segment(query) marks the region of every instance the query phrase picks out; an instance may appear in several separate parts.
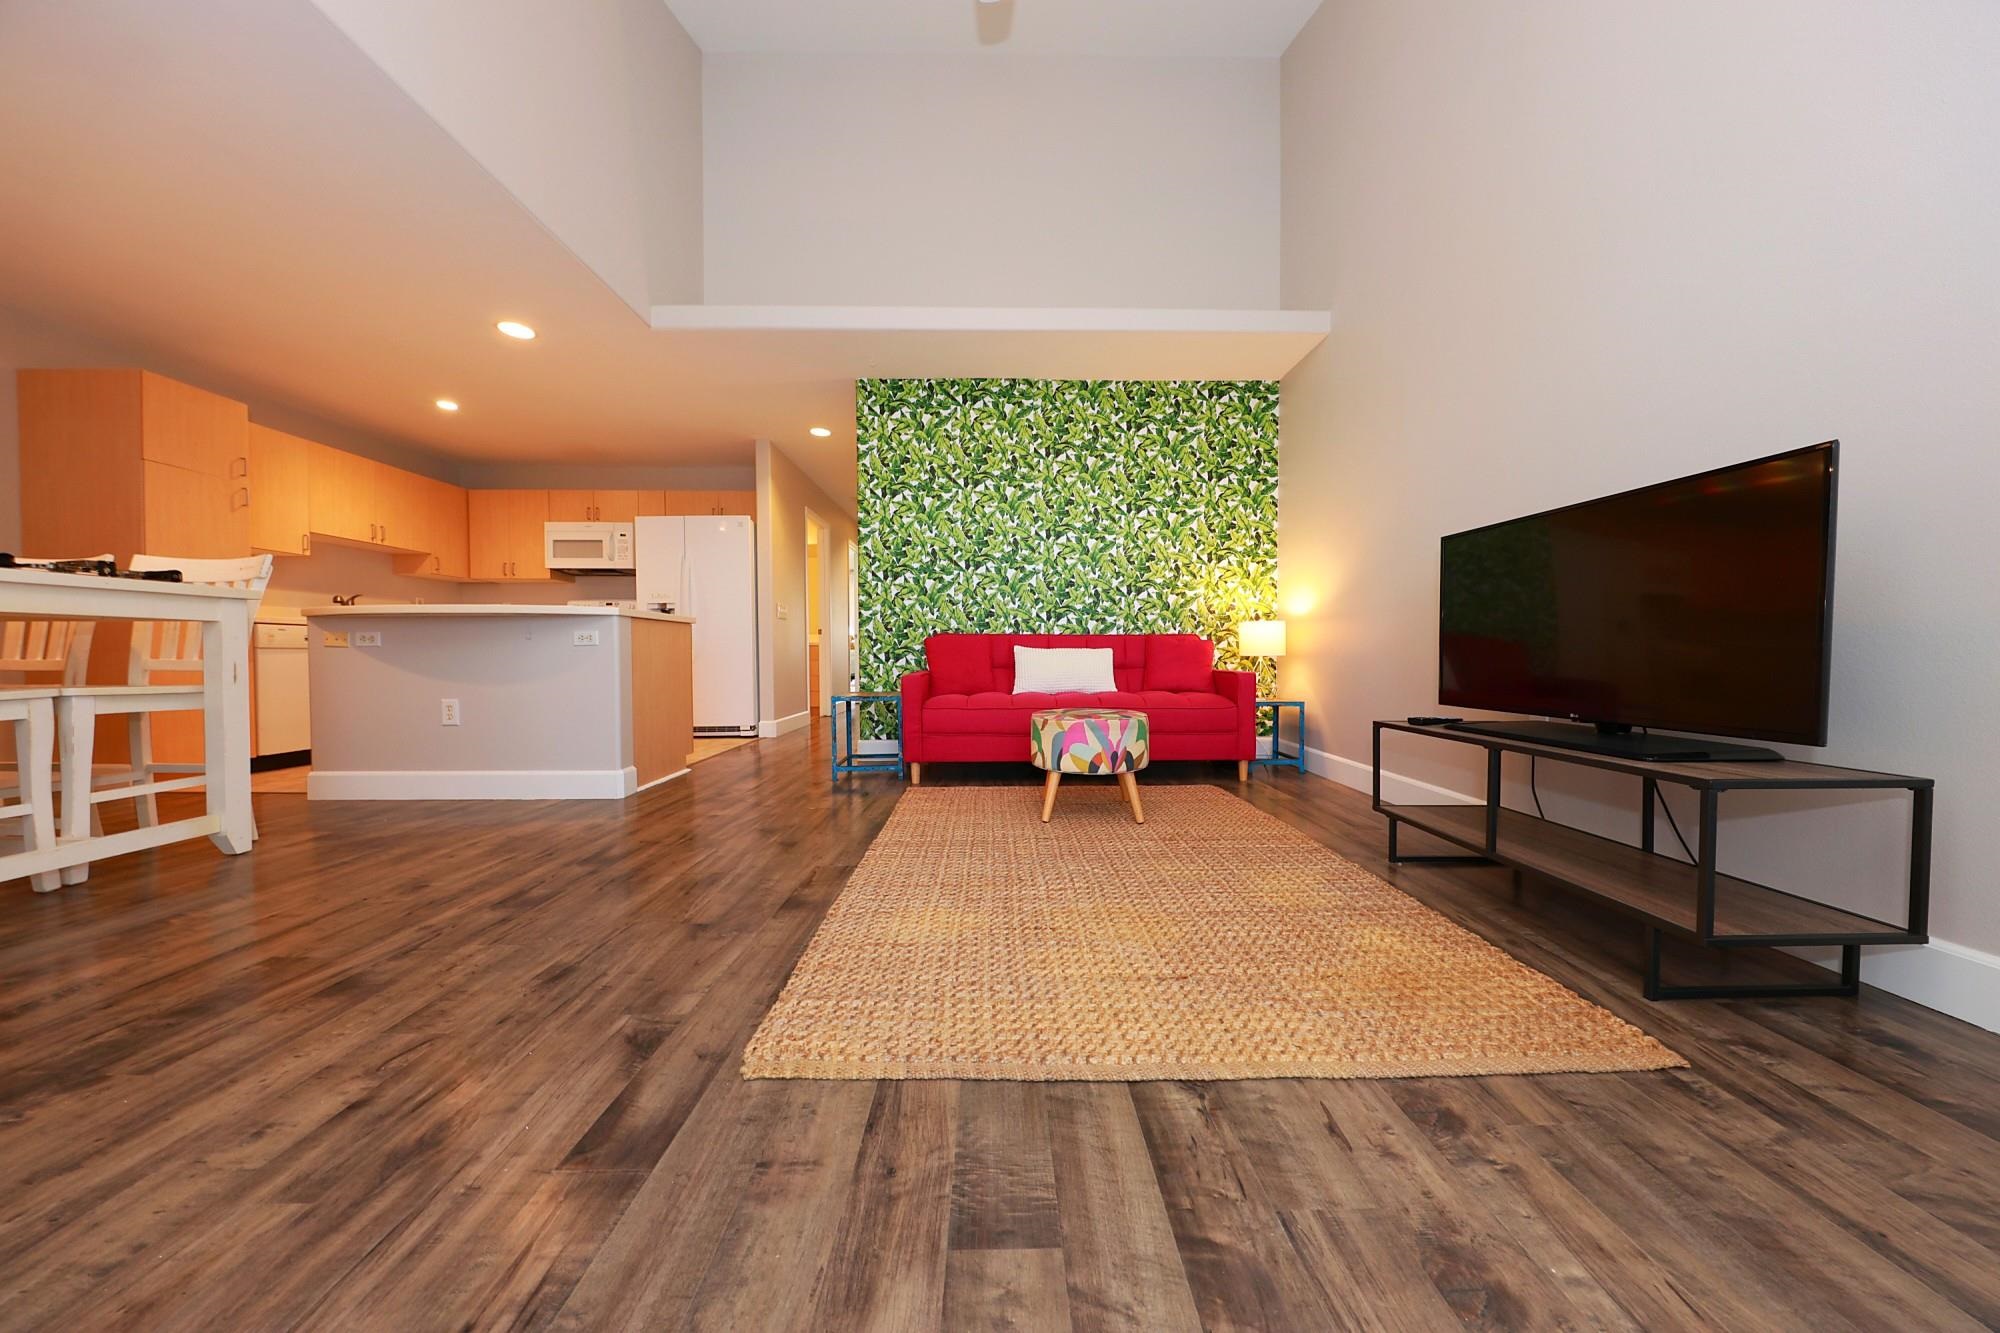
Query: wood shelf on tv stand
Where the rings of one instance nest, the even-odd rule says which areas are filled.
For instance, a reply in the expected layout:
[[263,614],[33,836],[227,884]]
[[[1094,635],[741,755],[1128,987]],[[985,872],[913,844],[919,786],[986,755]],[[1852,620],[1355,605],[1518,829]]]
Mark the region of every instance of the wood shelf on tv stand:
[[[1498,864],[1555,881],[1639,918],[1647,926],[1646,997],[1652,999],[1856,994],[1860,946],[1926,942],[1933,788],[1932,779],[1799,762],[1658,762],[1631,760],[1437,726],[1378,720],[1373,737],[1373,806],[1387,818],[1390,863]],[[1904,790],[1913,796],[1905,925],[1886,923],[1717,871],[1716,865],[1720,796],[1732,790]],[[1508,752],[1636,776],[1642,780],[1641,844],[1633,846],[1499,805],[1501,756]],[[1843,950],[1839,982],[1714,986],[1665,985],[1660,974],[1662,939],[1668,932],[1710,947],[1833,945]],[[1383,733],[1406,733],[1477,746],[1487,751],[1487,801],[1474,805],[1389,804],[1381,799]],[[1700,795],[1698,858],[1693,864],[1654,851],[1654,816],[1660,783],[1687,786]],[[1399,854],[1398,829],[1403,823],[1471,853],[1435,856]]]

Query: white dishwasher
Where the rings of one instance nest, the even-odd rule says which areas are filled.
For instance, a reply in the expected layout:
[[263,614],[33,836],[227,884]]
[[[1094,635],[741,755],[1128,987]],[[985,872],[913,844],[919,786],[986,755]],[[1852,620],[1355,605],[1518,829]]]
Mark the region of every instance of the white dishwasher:
[[258,621],[254,626],[254,640],[257,717],[254,753],[260,756],[306,751],[310,746],[308,679],[307,625],[300,623]]

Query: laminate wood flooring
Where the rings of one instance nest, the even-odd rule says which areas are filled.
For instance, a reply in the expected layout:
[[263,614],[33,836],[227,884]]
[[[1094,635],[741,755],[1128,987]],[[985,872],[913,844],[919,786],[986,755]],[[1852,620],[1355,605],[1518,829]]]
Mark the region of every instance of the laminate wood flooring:
[[[901,789],[889,778],[829,783],[817,730],[734,750],[628,802],[330,803],[260,796],[258,850],[231,860],[191,843],[97,867],[89,884],[44,896],[0,885],[0,1329],[1456,1329],[1918,1330],[2000,1327],[2000,1039],[1895,998],[1647,1004],[1638,997],[1636,927],[1531,883],[1522,902],[1502,869],[1384,866],[1382,825],[1358,794],[1316,778],[1264,775],[1240,790],[1226,766],[1150,769],[1146,781],[1214,781],[1360,862],[1688,1055],[1692,1069],[1631,1075],[1220,1084],[744,1083],[735,1073],[742,1046]],[[926,781],[1018,781],[1033,802],[1036,773],[927,769]]]

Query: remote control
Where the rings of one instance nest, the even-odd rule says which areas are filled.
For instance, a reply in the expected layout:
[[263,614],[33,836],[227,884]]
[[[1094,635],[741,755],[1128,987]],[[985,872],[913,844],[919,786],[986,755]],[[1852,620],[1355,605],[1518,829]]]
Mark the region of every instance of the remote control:
[[1462,717],[1442,716],[1411,716],[1406,719],[1408,725],[1417,726],[1437,726],[1457,723],[1463,721]]

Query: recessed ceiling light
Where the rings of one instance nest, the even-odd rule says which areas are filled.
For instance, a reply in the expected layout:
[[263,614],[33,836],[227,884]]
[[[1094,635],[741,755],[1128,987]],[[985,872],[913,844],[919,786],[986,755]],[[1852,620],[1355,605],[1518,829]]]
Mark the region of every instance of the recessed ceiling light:
[[822,438],[829,437],[832,433],[830,429],[822,426],[809,427],[809,434],[815,437]]
[[510,320],[503,320],[498,322],[496,326],[498,331],[511,338],[524,341],[535,339],[536,331],[531,327],[518,321]]
[[460,404],[456,401],[446,398],[440,398],[434,401],[436,406],[439,410],[446,412],[458,412]]

